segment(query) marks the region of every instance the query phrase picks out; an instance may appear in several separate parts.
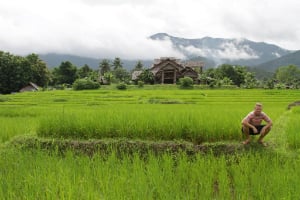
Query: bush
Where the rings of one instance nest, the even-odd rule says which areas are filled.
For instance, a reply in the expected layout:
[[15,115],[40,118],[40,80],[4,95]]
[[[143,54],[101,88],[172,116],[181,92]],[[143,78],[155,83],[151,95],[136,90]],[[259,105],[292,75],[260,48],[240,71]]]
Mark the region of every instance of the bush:
[[125,83],[121,83],[117,85],[116,88],[120,90],[126,90],[127,89],[127,85]]
[[77,79],[73,84],[73,89],[76,90],[81,90],[92,89],[96,89],[100,88],[100,84],[91,80],[92,79]]
[[138,84],[138,87],[142,88],[144,86],[144,82],[142,81],[138,81],[137,86]]
[[181,78],[179,79],[180,87],[180,88],[184,88],[184,89],[186,88],[191,89],[189,88],[193,88],[193,79],[189,77],[183,77],[185,78]]

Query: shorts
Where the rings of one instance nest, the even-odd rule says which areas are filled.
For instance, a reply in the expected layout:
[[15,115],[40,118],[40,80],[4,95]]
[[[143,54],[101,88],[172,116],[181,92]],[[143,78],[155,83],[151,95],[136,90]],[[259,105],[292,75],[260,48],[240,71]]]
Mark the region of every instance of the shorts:
[[[256,135],[260,134],[260,133],[262,129],[265,125],[257,125],[259,126],[255,126],[258,131],[259,132],[255,133],[254,132],[252,128],[249,128],[249,134],[252,135]],[[243,131],[243,127],[241,130],[242,130],[242,133],[245,133]]]

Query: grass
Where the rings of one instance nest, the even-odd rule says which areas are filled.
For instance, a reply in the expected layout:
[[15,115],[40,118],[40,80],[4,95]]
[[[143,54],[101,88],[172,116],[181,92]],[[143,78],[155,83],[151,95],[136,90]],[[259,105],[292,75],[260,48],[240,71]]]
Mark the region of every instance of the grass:
[[[298,168],[300,160],[298,154],[299,143],[298,130],[299,109],[294,106],[290,112],[286,110],[288,104],[300,99],[300,90],[209,90],[205,89],[181,90],[173,86],[153,88],[149,86],[142,89],[131,87],[125,91],[119,91],[104,87],[94,91],[51,91],[0,96],[0,199],[200,199],[297,199],[300,195],[298,182],[300,175]],[[241,147],[240,121],[253,107],[255,102],[263,102],[264,110],[274,121],[273,129],[265,139],[271,145],[266,148],[253,144],[243,148],[237,148],[236,152],[230,151],[222,152],[221,143],[227,143]],[[206,154],[200,153],[193,153],[189,150],[163,151],[159,154],[146,146],[165,144],[166,140],[170,142],[167,148],[171,148],[170,144],[186,145],[190,148],[199,143],[210,144],[212,151],[207,150]],[[89,152],[88,142],[95,144],[98,139],[102,140],[110,151],[96,151],[92,154],[86,154],[73,150],[81,145],[79,139],[86,139],[84,148]],[[68,148],[60,152],[68,137],[74,149]],[[139,148],[136,142],[140,144],[144,152],[135,148]],[[51,149],[42,146],[52,144]],[[119,146],[111,145],[118,141]],[[19,144],[15,145],[18,137]],[[215,154],[216,149],[219,153]]]
[[63,157],[54,153],[50,154],[42,151],[29,151],[7,150],[1,152],[0,166],[1,170],[0,175],[1,180],[0,199],[18,199],[22,197],[26,199],[121,199],[196,199],[200,198],[209,199],[279,199],[285,198],[294,199],[300,195],[298,182],[300,175],[298,168],[299,159],[287,158],[271,152],[249,152],[243,155],[221,156],[216,156],[209,154],[205,156],[198,154],[192,158],[183,153],[155,155],[149,152],[146,157],[140,157],[139,154],[117,156],[114,152],[106,156],[95,154],[92,158],[82,155],[75,155],[71,152],[66,153]]

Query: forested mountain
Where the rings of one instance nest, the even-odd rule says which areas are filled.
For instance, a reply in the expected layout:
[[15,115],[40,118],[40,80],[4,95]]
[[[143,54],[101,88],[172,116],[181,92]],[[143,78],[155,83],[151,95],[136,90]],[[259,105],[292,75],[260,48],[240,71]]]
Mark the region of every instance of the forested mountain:
[[169,35],[165,33],[158,33],[150,36],[150,38],[157,41],[163,41],[168,40],[172,42],[174,49],[184,54],[188,59],[200,56],[213,61],[217,65],[226,63],[228,64],[232,64],[248,66],[255,66],[260,64],[280,57],[288,54],[292,52],[275,45],[262,42],[255,42],[242,38],[232,39],[205,37],[198,39],[189,39],[176,37]]
[[[61,54],[52,53],[48,54],[43,54],[39,55],[42,60],[45,61],[48,67],[51,68],[59,66],[62,62],[69,61],[73,64],[78,67],[81,67],[86,64],[90,67],[94,69],[98,69],[99,68],[99,64],[104,58],[95,59],[95,58],[84,57],[73,55],[65,54]],[[129,70],[133,69],[138,61],[139,60],[124,60],[121,58],[122,63],[124,68],[128,69]],[[141,60],[144,66],[145,67],[149,67],[153,64],[153,60]],[[109,59],[112,64],[113,59]]]
[[291,53],[281,57],[277,59],[272,60],[268,62],[263,63],[255,67],[258,68],[263,69],[267,71],[275,71],[278,67],[282,66],[295,65],[299,67],[300,67],[300,51],[296,51],[296,52]]

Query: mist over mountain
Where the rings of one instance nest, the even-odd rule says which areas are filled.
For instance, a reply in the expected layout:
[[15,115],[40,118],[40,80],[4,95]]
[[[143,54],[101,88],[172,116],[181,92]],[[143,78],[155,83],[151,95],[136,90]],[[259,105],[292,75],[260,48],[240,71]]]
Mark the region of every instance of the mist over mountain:
[[255,66],[268,61],[278,58],[293,52],[275,45],[262,42],[254,42],[243,38],[237,39],[230,39],[218,38],[206,37],[198,39],[190,39],[175,37],[170,35],[166,33],[157,33],[149,37],[153,40],[159,41],[163,41],[168,40],[172,42],[174,48],[185,55],[188,60],[195,57],[203,57],[209,60],[211,60],[217,65],[223,64],[223,63],[240,65],[247,66]]
[[[258,71],[274,72],[279,66],[284,66],[292,64],[300,66],[300,51],[293,51],[282,48],[276,45],[262,42],[255,42],[245,39],[230,39],[206,37],[198,39],[189,39],[176,37],[163,33],[158,33],[148,37],[152,40],[165,42],[166,40],[170,41],[174,49],[185,56],[185,60],[201,61],[205,62],[204,69],[224,64],[240,65],[254,68]],[[103,59],[100,54],[99,59],[65,54],[48,53],[50,54],[43,54],[39,55],[42,60],[44,60],[49,68],[58,67],[63,61],[69,61],[78,67],[81,67],[86,64],[94,69],[98,69],[100,63]],[[120,58],[124,67],[128,70],[132,70],[138,61],[142,62],[145,68],[151,67],[155,58],[152,60],[129,60],[124,58]],[[112,63],[114,59],[108,59]]]

